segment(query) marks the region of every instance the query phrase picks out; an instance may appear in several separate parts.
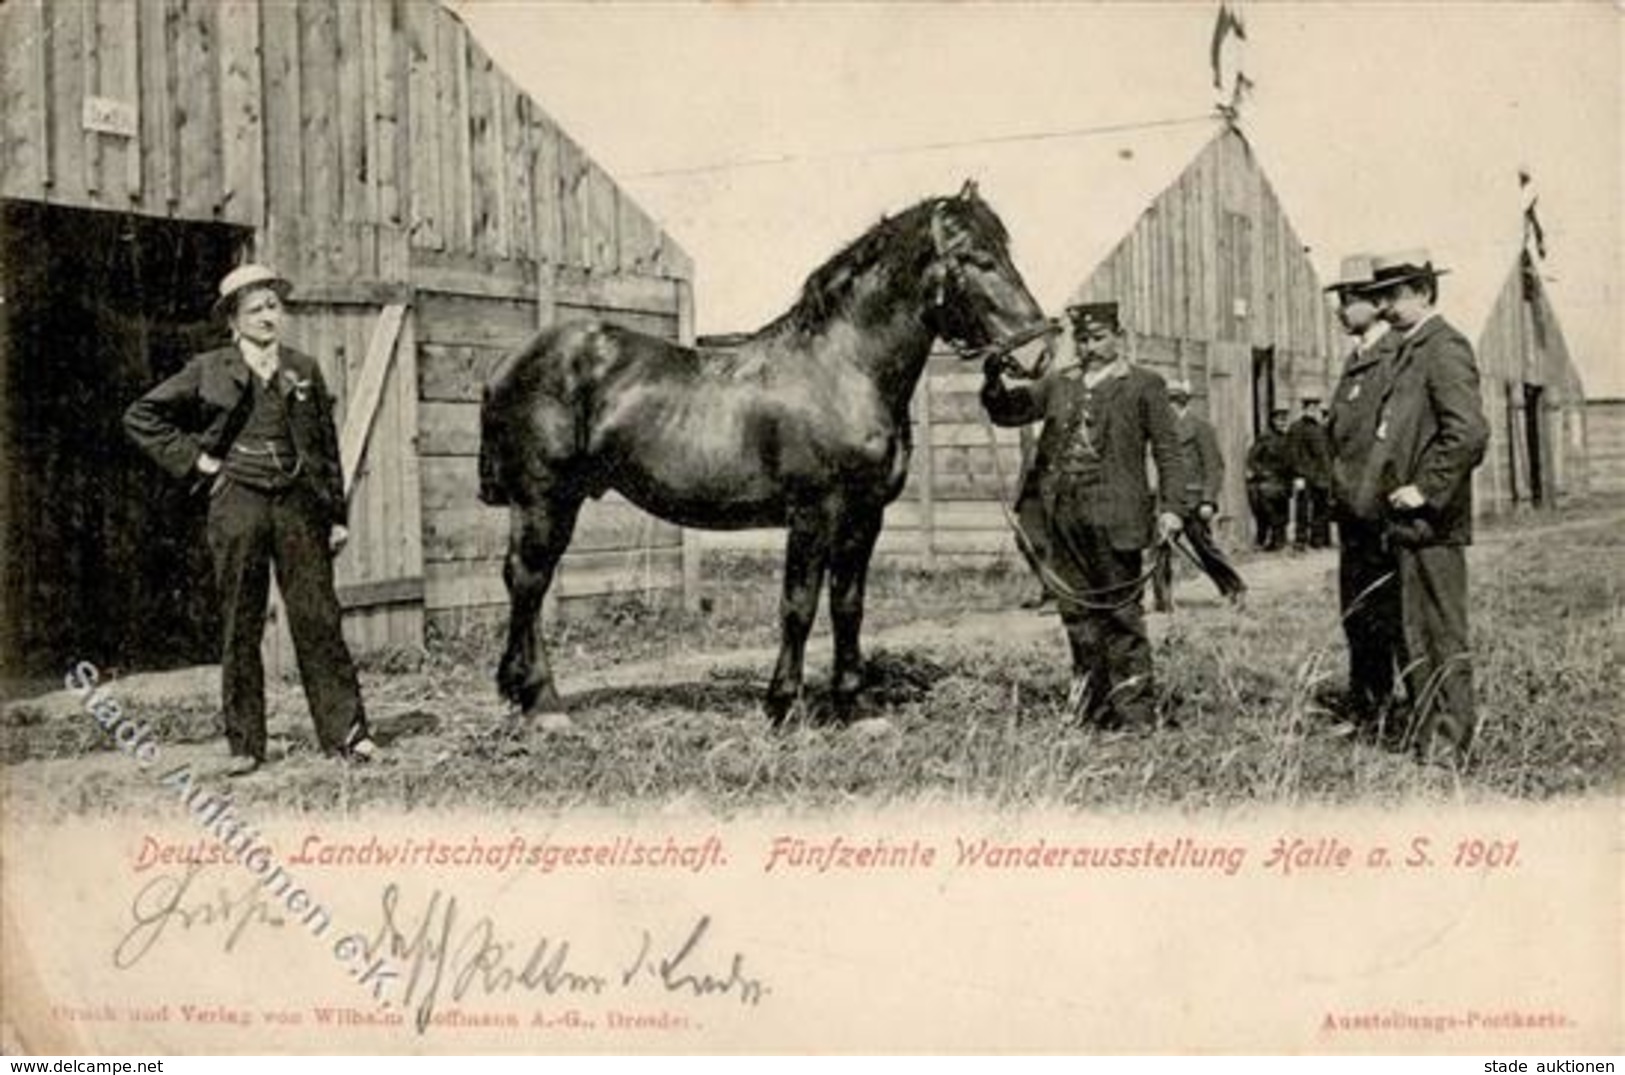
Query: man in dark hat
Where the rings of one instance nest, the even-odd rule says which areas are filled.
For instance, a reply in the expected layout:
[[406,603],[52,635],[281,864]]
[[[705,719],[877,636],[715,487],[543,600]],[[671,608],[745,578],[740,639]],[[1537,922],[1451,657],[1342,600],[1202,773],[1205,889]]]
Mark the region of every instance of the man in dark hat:
[[128,408],[124,421],[131,440],[166,471],[210,488],[208,532],[224,622],[222,703],[233,777],[251,774],[266,761],[267,732],[261,651],[273,563],[282,595],[309,707],[322,751],[347,761],[368,761],[376,753],[363,710],[356,672],[344,638],[331,558],[345,545],[347,505],[332,411],[334,405],[316,360],[280,343],[288,281],[264,265],[246,265],[232,271],[220,283],[217,307],[232,327],[234,344],[199,355]]
[[[1116,303],[1088,303],[1067,309],[1080,362],[1035,382],[1007,385],[1002,378],[1007,363],[990,360],[981,399],[995,423],[1009,427],[1044,420],[1038,452],[1044,468],[1037,478],[1045,513],[1056,596],[1071,649],[1073,680],[1068,706],[1073,715],[1104,728],[1131,727],[1148,731],[1155,726],[1152,662],[1142,606],[1144,584],[1143,553],[1155,535],[1165,540],[1179,531],[1178,494],[1184,488],[1173,416],[1161,377],[1130,364],[1120,350],[1120,330]],[[1156,463],[1161,502],[1154,518],[1145,460],[1148,446]]]
[[[1187,380],[1175,380],[1167,385],[1167,393],[1175,414],[1175,432],[1179,447],[1184,482],[1179,499],[1179,509],[1183,523],[1183,536],[1201,569],[1208,575],[1224,598],[1239,606],[1246,589],[1245,583],[1217,546],[1212,533],[1212,522],[1216,518],[1223,485],[1224,462],[1213,425],[1191,410],[1192,388]],[[1154,581],[1155,607],[1165,612],[1172,604],[1171,558],[1161,557]]]
[[1330,448],[1320,413],[1320,399],[1316,395],[1302,398],[1300,418],[1289,427],[1288,440],[1293,472],[1294,506],[1296,511],[1294,546],[1298,549],[1327,547],[1330,543],[1328,508],[1330,487]]
[[1271,411],[1268,428],[1253,442],[1245,461],[1248,499],[1256,524],[1255,547],[1267,551],[1276,551],[1285,546],[1294,472],[1287,425],[1290,412],[1285,408],[1277,408]]
[[1385,515],[1380,499],[1359,496],[1359,484],[1376,441],[1377,416],[1398,342],[1367,290],[1372,282],[1371,255],[1359,254],[1343,258],[1338,280],[1327,289],[1338,297],[1338,318],[1354,342],[1331,400],[1327,431],[1331,452],[1330,510],[1337,523],[1339,538],[1339,593],[1341,620],[1349,649],[1349,673],[1345,712],[1361,735],[1380,737],[1404,733],[1388,721],[1400,650],[1401,613],[1397,559],[1382,535]]
[[1489,433],[1481,404],[1478,373],[1470,342],[1435,312],[1440,275],[1426,251],[1416,250],[1373,259],[1371,289],[1380,313],[1398,335],[1397,348],[1378,411],[1373,445],[1358,498],[1380,502],[1385,516],[1385,536],[1396,555],[1400,585],[1405,679],[1411,711],[1407,740],[1423,761],[1465,764],[1476,728],[1468,632],[1466,547],[1471,541],[1471,477],[1484,456]]

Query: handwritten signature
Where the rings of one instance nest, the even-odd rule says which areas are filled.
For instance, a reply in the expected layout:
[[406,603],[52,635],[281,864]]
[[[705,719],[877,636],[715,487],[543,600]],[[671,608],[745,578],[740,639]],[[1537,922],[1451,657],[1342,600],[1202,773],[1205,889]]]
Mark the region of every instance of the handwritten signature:
[[746,972],[746,957],[737,951],[724,958],[726,969],[722,976],[705,967],[711,962],[704,943],[713,923],[710,915],[702,915],[669,950],[647,929],[641,930],[638,950],[617,974],[588,968],[589,961],[579,956],[574,941],[563,937],[542,937],[520,941],[504,938],[491,918],[482,916],[460,929],[460,906],[456,897],[435,889],[414,923],[402,913],[400,886],[390,883],[381,896],[382,922],[366,948],[368,957],[383,955],[398,962],[403,987],[399,1002],[410,1007],[415,1001],[414,1020],[420,1033],[429,1026],[444,987],[448,986],[453,1003],[472,995],[495,996],[517,990],[546,994],[602,995],[611,990],[653,985],[669,993],[700,997],[736,998],[742,1005],[756,1006],[771,993],[770,985]]
[[[773,987],[748,967],[747,955],[736,950],[718,957],[712,939],[714,920],[703,913],[687,928],[664,937],[646,928],[638,929],[629,959],[590,959],[580,954],[574,941],[564,936],[509,937],[488,915],[467,920],[457,897],[435,889],[414,915],[406,908],[400,885],[391,882],[381,893],[377,929],[355,937],[367,959],[388,959],[396,969],[400,988],[391,1001],[412,1009],[418,1032],[426,1031],[443,996],[456,1003],[469,996],[497,996],[519,991],[549,995],[603,996],[611,991],[654,988],[668,995],[733,1000],[746,1007],[755,1007],[770,995]],[[162,939],[176,931],[223,930],[223,950],[230,953],[253,926],[282,928],[286,922],[253,880],[234,895],[221,885],[213,897],[200,898],[194,891],[203,887],[197,878],[210,867],[196,863],[180,873],[154,876],[137,891],[130,905],[131,925],[113,950],[112,963],[123,970],[137,965]]]
[[207,866],[195,863],[180,873],[154,876],[137,891],[130,905],[132,924],[113,950],[112,961],[121,970],[137,965],[169,930],[192,931],[212,927],[224,930],[223,950],[231,953],[250,927],[257,924],[281,929],[286,923],[257,880],[250,879],[234,896],[223,884],[212,897],[199,897],[193,893],[194,883]]

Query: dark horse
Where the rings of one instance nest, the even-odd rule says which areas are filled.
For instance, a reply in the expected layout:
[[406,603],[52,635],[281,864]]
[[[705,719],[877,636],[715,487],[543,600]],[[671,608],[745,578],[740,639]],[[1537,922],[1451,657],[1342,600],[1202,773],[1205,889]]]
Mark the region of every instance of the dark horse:
[[502,363],[486,384],[481,413],[481,500],[511,507],[512,527],[504,574],[511,604],[507,646],[498,673],[499,690],[528,714],[562,710],[536,624],[538,613],[584,500],[616,489],[645,511],[682,526],[712,529],[788,527],[781,649],[765,703],[770,720],[781,722],[801,691],[805,646],[827,569],[835,646],[832,693],[837,716],[849,720],[862,679],[859,639],[866,576],[885,507],[904,487],[911,448],[909,402],[936,337],[984,353],[1035,337],[1048,322],[1008,256],[1008,233],[969,182],[958,197],[928,199],[870,229],[811,275],[794,307],[726,353],[691,349],[596,321],[576,321],[547,329]]

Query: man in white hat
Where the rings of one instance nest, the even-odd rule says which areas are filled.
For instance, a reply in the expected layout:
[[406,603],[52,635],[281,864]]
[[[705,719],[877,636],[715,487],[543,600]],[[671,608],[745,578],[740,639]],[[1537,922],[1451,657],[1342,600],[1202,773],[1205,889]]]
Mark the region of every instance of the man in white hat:
[[1377,306],[1366,290],[1372,282],[1371,254],[1355,254],[1343,259],[1338,280],[1326,289],[1337,296],[1339,320],[1354,343],[1332,396],[1327,431],[1331,452],[1330,509],[1339,533],[1339,596],[1341,620],[1350,652],[1345,714],[1361,735],[1377,737],[1404,732],[1388,722],[1400,649],[1401,617],[1397,559],[1383,537],[1384,514],[1379,499],[1359,496],[1358,486],[1375,443],[1377,416],[1399,338],[1378,315]]
[[1448,270],[1436,269],[1424,249],[1373,258],[1370,294],[1399,339],[1377,413],[1374,443],[1356,499],[1381,510],[1385,537],[1397,560],[1403,633],[1403,665],[1411,712],[1406,741],[1424,761],[1465,764],[1476,728],[1468,631],[1466,547],[1472,536],[1471,477],[1484,456],[1488,438],[1473,350],[1465,337],[1436,314],[1439,278]]
[[356,672],[343,636],[331,559],[347,541],[345,496],[331,398],[315,360],[279,342],[290,283],[265,265],[246,264],[221,280],[216,308],[229,320],[235,343],[203,354],[130,406],[123,421],[132,440],[166,471],[210,489],[208,530],[224,624],[222,703],[233,776],[250,774],[265,762],[267,737],[261,645],[266,618],[271,568],[274,564],[319,745],[327,753],[349,761],[368,761],[375,751],[364,714]]
[[[1178,509],[1183,521],[1182,533],[1202,570],[1208,575],[1225,599],[1239,606],[1246,591],[1245,583],[1218,547],[1212,535],[1212,524],[1217,515],[1222,490],[1225,465],[1216,433],[1211,423],[1191,410],[1192,387],[1188,381],[1181,379],[1168,382],[1167,395],[1175,416],[1175,433],[1182,461],[1183,487],[1178,502]],[[1159,559],[1159,569],[1153,578],[1155,607],[1163,612],[1172,605],[1172,581],[1171,560],[1164,556]]]

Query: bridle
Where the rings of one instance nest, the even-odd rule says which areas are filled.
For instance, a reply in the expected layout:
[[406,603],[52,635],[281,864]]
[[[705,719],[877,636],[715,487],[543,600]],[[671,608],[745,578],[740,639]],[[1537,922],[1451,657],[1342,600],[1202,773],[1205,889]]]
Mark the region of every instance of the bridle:
[[[964,271],[963,265],[968,240],[963,233],[950,236],[945,222],[942,203],[938,203],[933,209],[930,223],[934,254],[934,259],[927,273],[934,289],[933,301],[927,312],[944,316],[949,310],[950,282],[958,292]],[[1060,333],[1063,328],[1055,318],[1045,318],[1004,338],[978,346],[972,345],[954,336],[943,333],[943,338],[961,359],[978,361],[1005,360],[1014,351],[1036,340]]]

